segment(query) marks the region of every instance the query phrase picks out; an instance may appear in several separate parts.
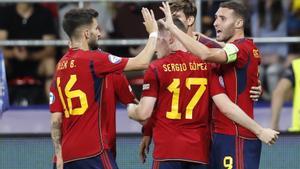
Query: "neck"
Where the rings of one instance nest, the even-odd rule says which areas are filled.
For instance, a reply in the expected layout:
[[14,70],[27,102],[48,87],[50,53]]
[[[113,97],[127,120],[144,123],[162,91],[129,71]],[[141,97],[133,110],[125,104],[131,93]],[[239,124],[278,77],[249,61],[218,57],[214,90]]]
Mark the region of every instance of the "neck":
[[244,35],[244,31],[243,30],[239,30],[225,43],[236,41],[234,40],[240,39],[246,37]]
[[178,50],[186,52],[188,50],[183,46],[185,45],[181,45],[183,44],[178,41],[177,41],[172,44],[170,44],[170,47],[171,51],[180,51]]
[[32,5],[24,4],[19,4],[16,6],[16,10],[19,15],[24,18],[28,18],[32,15],[33,11],[33,7]]
[[78,49],[85,51],[88,51],[89,49],[89,48],[88,44],[79,40],[74,40],[73,38],[69,44],[69,48]]
[[187,34],[192,37],[193,37],[193,33],[195,30],[195,24],[193,24],[193,25],[188,27]]

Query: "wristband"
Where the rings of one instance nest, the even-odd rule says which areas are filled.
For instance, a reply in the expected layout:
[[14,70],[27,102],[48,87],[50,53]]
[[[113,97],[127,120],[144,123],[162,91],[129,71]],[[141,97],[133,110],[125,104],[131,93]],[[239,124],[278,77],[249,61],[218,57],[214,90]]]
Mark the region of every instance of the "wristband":
[[158,37],[158,32],[152,32],[149,34],[149,38],[153,37],[156,38]]
[[224,48],[223,48],[227,56],[227,63],[230,63],[236,61],[237,57],[237,54],[239,50],[234,44],[228,44],[230,43],[226,44]]

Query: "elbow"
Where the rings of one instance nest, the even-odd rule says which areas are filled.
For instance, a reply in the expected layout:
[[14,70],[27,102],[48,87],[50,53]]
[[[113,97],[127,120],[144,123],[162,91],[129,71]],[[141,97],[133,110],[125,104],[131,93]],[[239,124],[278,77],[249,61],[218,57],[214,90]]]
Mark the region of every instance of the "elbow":
[[139,119],[140,121],[144,121],[150,118],[152,112],[150,112],[150,111],[145,109],[144,111],[143,109],[141,115]]
[[[222,109],[219,108],[220,111],[227,117],[229,117],[231,112],[230,112],[228,108],[220,108]],[[223,107],[225,107],[224,105]]]
[[232,105],[228,104],[221,104],[223,105],[218,105],[218,109],[227,117],[230,117],[232,115],[232,111],[233,107],[231,110]]

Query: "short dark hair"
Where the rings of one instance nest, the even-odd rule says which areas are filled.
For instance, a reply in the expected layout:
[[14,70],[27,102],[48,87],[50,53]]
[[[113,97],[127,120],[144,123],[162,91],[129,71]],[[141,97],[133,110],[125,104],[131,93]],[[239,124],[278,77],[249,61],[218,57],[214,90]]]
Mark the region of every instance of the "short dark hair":
[[172,12],[173,14],[173,12],[177,12],[182,10],[186,17],[190,17],[191,16],[196,17],[197,12],[197,8],[195,4],[195,1],[193,0],[169,0],[168,3],[169,1],[170,8]]
[[[174,25],[176,25],[179,29],[185,33],[187,33],[187,29],[183,22],[179,19],[176,17],[171,18],[173,19]],[[166,30],[164,26],[161,22],[158,22],[158,29],[159,31],[163,31]],[[162,19],[165,20],[165,18]]]
[[92,9],[76,8],[77,9],[72,9],[69,11],[64,15],[63,24],[63,28],[66,33],[70,38],[75,35],[76,30],[80,27],[82,26],[89,25],[93,23],[93,18],[97,18],[99,14],[96,10]]
[[219,7],[231,9],[239,16],[242,17],[243,20],[246,21],[248,17],[248,11],[245,5],[242,3],[235,0],[230,0],[232,1],[228,1],[220,3]]

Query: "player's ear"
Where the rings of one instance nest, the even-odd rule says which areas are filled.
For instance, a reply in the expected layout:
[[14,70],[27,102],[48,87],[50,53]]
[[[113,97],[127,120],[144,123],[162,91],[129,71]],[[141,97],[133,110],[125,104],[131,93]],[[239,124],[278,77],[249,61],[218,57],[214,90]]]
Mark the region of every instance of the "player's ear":
[[89,39],[90,35],[90,33],[88,29],[84,29],[83,33],[85,38],[85,39]]
[[190,16],[187,18],[187,22],[188,26],[187,24],[188,27],[192,26],[195,22],[195,17],[194,16]]
[[244,20],[240,18],[238,19],[237,19],[235,23],[235,27],[239,29],[242,28],[243,28],[244,24]]
[[176,37],[172,34],[169,36],[168,42],[169,44],[173,44],[175,40]]

